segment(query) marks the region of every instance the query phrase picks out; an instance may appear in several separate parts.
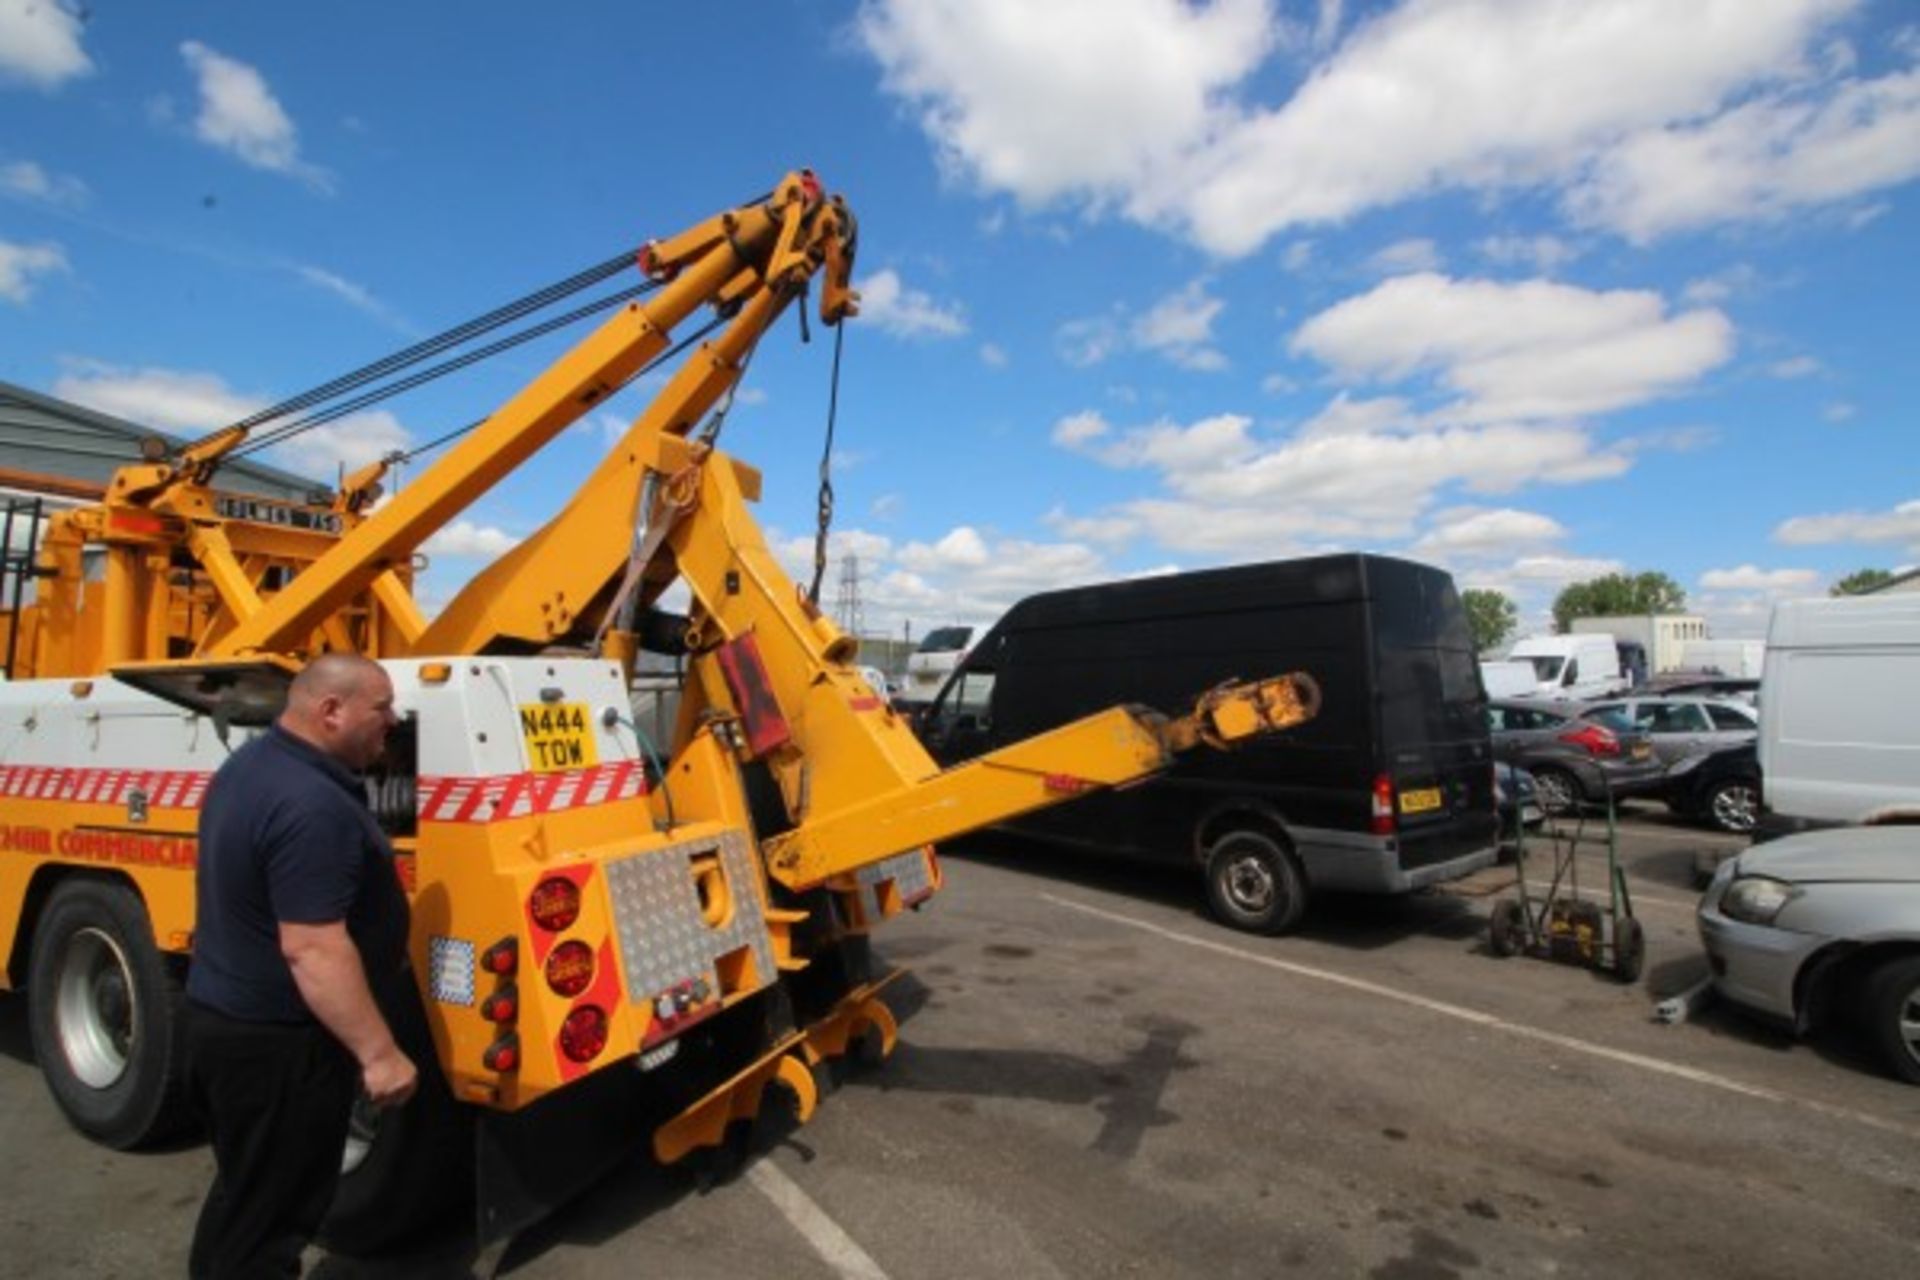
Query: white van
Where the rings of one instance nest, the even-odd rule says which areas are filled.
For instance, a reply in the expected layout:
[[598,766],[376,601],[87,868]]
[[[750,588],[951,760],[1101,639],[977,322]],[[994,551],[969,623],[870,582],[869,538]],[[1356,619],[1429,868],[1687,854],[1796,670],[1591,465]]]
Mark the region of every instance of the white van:
[[1772,815],[1803,822],[1852,824],[1920,820],[1920,594],[1892,594],[1780,602],[1772,615],[1760,689],[1761,728],[1759,752],[1765,803]]
[[1566,634],[1523,638],[1509,652],[1509,660],[1526,660],[1534,666],[1535,683],[1534,696],[1572,700],[1583,700],[1608,696],[1625,689],[1616,641],[1612,634]]
[[1538,681],[1533,663],[1524,659],[1481,660],[1479,664],[1483,687],[1489,698],[1498,699],[1535,696],[1538,691]]
[[978,637],[984,633],[986,628],[966,625],[948,625],[931,629],[906,661],[904,678],[896,701],[910,705],[931,703],[954,670],[971,650]]

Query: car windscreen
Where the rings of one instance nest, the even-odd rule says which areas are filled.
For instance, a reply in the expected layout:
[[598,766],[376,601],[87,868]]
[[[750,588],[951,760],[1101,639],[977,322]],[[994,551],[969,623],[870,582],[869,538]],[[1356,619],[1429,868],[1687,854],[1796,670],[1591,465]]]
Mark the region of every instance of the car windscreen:
[[915,653],[955,652],[965,648],[971,636],[972,631],[971,627],[955,626],[936,628],[927,634],[916,648]]
[[1544,682],[1558,682],[1565,660],[1562,656],[1541,655],[1524,658],[1533,666],[1537,680]]

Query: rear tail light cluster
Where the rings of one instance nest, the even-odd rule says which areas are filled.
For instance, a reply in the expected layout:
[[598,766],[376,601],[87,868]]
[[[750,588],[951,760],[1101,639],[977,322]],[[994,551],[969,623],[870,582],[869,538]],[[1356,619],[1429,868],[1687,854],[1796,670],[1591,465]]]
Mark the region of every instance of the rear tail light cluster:
[[[554,995],[571,1002],[593,987],[597,966],[595,951],[588,942],[575,938],[557,942],[541,964],[543,980]],[[579,883],[565,875],[551,875],[537,882],[527,900],[527,916],[537,928],[553,935],[566,931],[579,921],[583,896]],[[583,1066],[603,1054],[609,1041],[610,1023],[609,1013],[597,1004],[583,1003],[571,1009],[562,1021],[558,1037],[558,1049],[567,1060]]]
[[528,905],[529,916],[541,929],[554,933],[562,932],[576,921],[580,913],[581,897],[579,888],[572,880],[559,876],[552,876],[540,881],[529,896]]
[[1395,831],[1395,812],[1392,778],[1386,774],[1380,774],[1374,780],[1371,793],[1370,831],[1376,835],[1392,835]]
[[571,1012],[563,1022],[560,1033],[560,1046],[564,1056],[577,1063],[587,1063],[604,1052],[608,1041],[608,1018],[604,1010],[594,1005],[582,1005]]
[[1618,737],[1610,730],[1597,724],[1584,724],[1559,735],[1560,741],[1580,746],[1594,757],[1613,757],[1622,754]]
[[519,1040],[515,1026],[520,1006],[516,985],[513,979],[518,967],[518,945],[516,937],[508,936],[495,942],[482,953],[481,969],[502,979],[497,988],[480,1002],[479,1011],[482,1017],[496,1025],[499,1034],[482,1053],[482,1064],[488,1070],[501,1073],[516,1071],[520,1064]]
[[570,940],[559,945],[550,954],[545,965],[545,978],[551,990],[556,994],[570,999],[584,992],[591,983],[594,974],[595,962],[592,950],[586,943],[578,940]]

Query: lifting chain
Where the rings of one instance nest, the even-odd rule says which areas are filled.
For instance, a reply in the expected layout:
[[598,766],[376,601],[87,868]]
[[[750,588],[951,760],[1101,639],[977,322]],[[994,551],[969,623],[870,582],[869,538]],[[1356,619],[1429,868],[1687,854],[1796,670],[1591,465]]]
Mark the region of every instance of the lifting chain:
[[829,414],[819,471],[820,483],[817,508],[817,524],[814,551],[814,575],[807,594],[808,603],[817,609],[820,590],[826,567],[826,548],[833,514],[834,494],[830,476],[830,465],[837,410],[837,402],[843,341],[846,327],[843,320],[835,326],[835,345],[831,376]]

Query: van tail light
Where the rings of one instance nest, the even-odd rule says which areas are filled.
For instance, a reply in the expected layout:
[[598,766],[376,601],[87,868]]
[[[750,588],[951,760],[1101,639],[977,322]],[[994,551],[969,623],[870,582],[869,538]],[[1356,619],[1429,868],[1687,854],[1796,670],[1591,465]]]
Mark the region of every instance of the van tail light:
[[1370,831],[1376,835],[1392,835],[1395,830],[1393,784],[1389,775],[1381,774],[1376,777],[1372,785]]
[[1560,741],[1580,746],[1594,757],[1612,757],[1622,754],[1618,737],[1611,731],[1600,725],[1587,724],[1559,735]]

